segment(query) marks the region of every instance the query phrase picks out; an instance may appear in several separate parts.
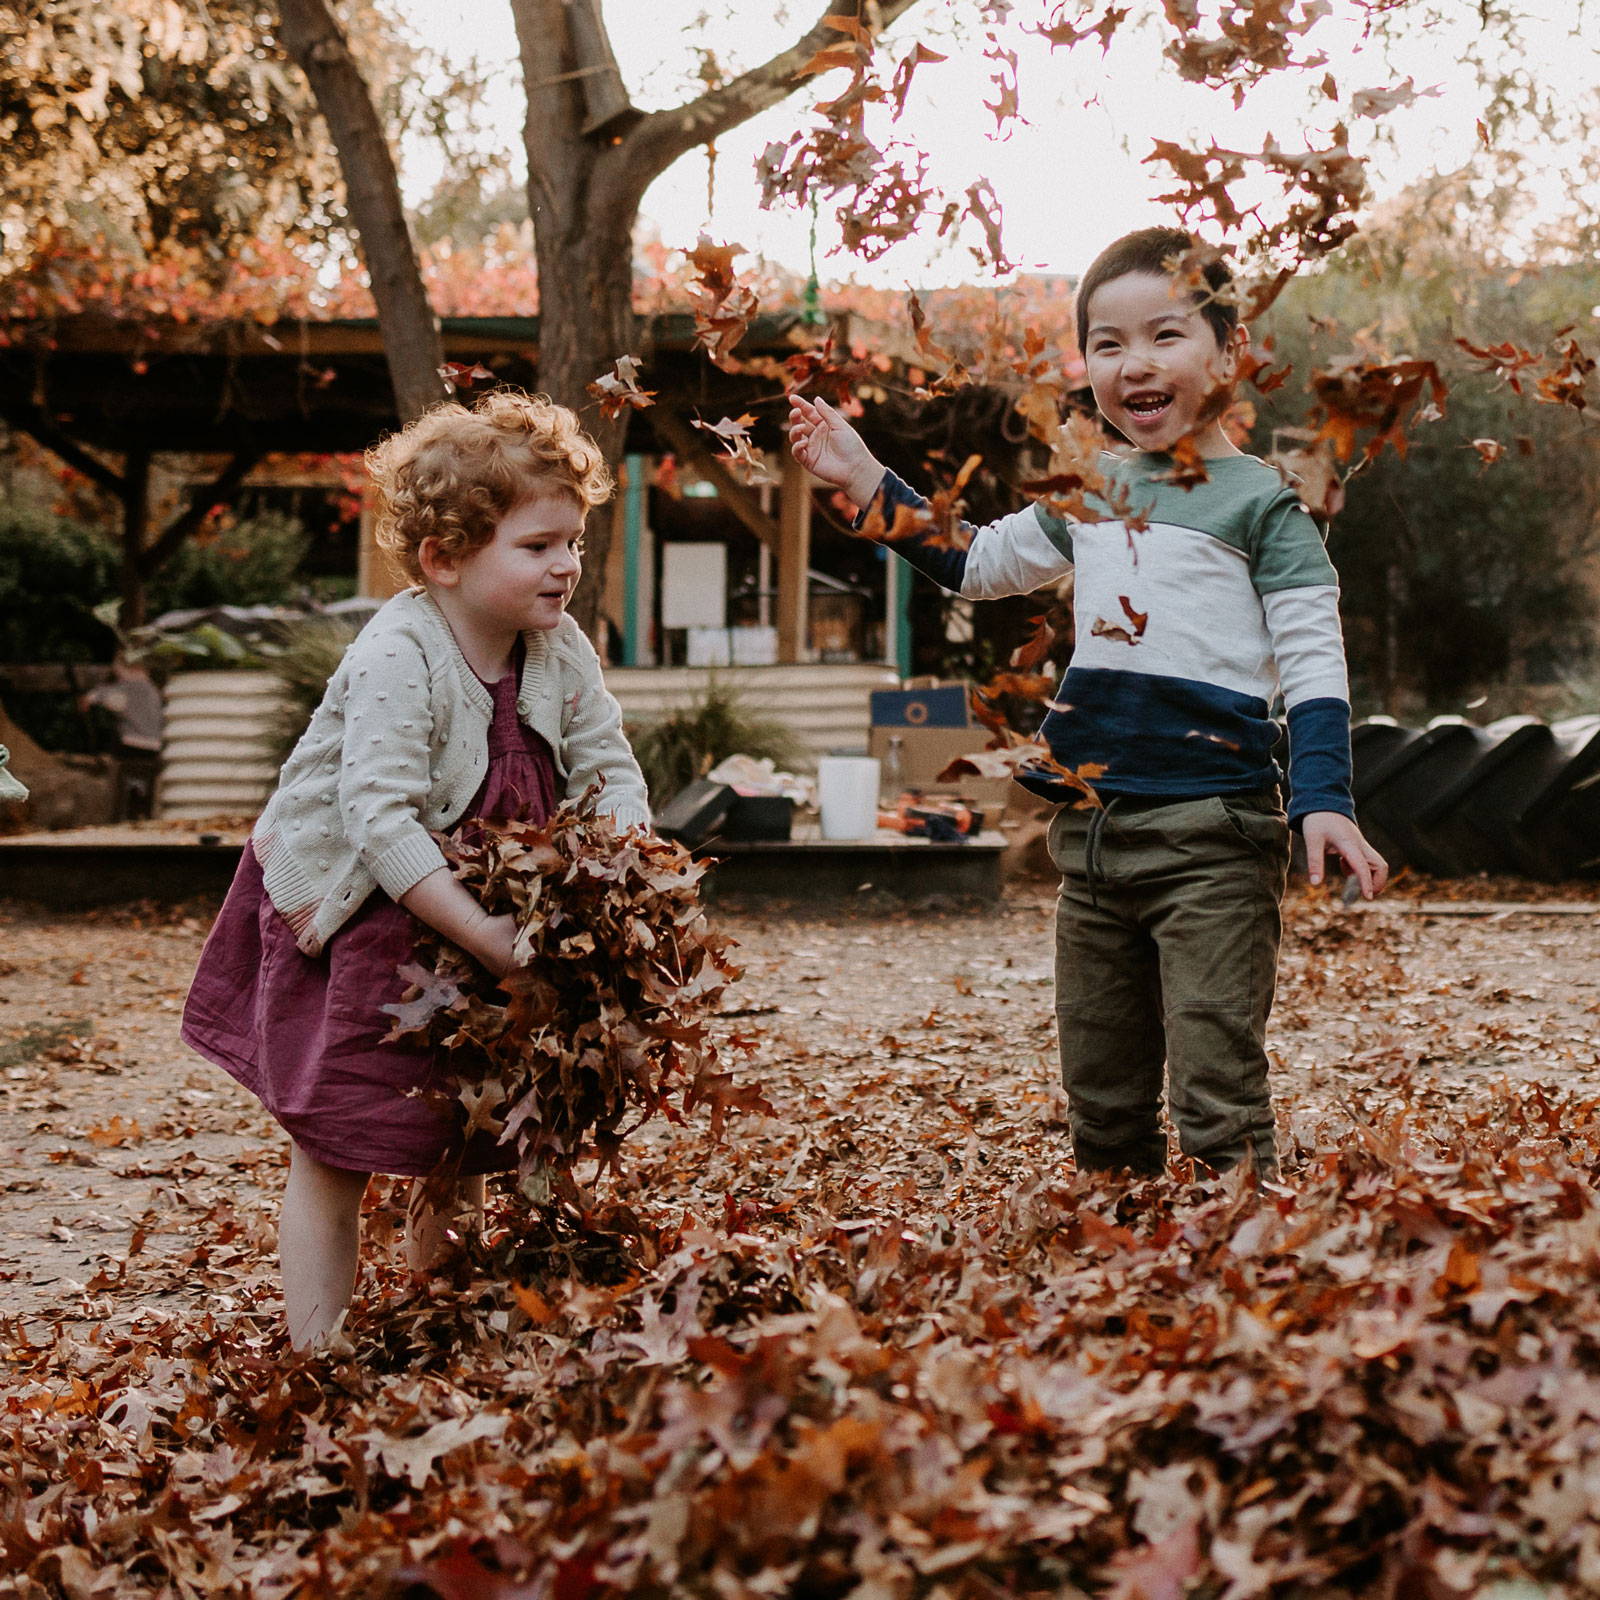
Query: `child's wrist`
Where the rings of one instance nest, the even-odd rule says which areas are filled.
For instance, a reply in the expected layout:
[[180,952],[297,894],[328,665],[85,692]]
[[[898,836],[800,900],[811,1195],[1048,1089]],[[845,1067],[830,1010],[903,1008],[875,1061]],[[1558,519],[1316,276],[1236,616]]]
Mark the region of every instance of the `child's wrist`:
[[874,457],[870,459],[853,473],[845,489],[846,494],[859,509],[866,510],[876,497],[887,471]]

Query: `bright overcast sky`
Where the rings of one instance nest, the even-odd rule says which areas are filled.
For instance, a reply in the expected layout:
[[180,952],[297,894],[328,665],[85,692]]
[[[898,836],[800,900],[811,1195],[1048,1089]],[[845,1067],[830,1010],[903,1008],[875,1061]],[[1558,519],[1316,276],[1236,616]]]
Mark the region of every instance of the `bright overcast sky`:
[[[1046,8],[1020,0],[1002,39],[1020,54],[1020,103],[1028,121],[996,139],[981,30],[971,21],[952,33],[951,10],[975,19],[978,6],[923,0],[892,29],[880,48],[894,60],[920,36],[951,59],[922,69],[898,130],[929,152],[932,181],[958,196],[979,176],[990,179],[1004,209],[1007,249],[1026,268],[1079,273],[1102,245],[1123,231],[1170,218],[1154,201],[1167,171],[1140,164],[1155,137],[1249,151],[1270,133],[1288,148],[1303,148],[1307,132],[1320,144],[1342,111],[1315,88],[1330,70],[1342,93],[1393,85],[1406,78],[1441,91],[1386,119],[1397,144],[1374,150],[1369,174],[1380,199],[1433,170],[1452,170],[1473,159],[1484,92],[1464,59],[1478,41],[1476,0],[1442,0],[1454,19],[1385,52],[1361,41],[1359,29],[1336,14],[1305,41],[1328,54],[1327,65],[1310,74],[1275,74],[1235,111],[1230,97],[1183,83],[1161,57],[1156,33],[1120,35],[1104,61],[1092,46],[1057,52],[1025,29],[1051,15]],[[668,245],[687,246],[704,230],[801,271],[807,265],[809,217],[785,210],[762,211],[752,165],[763,146],[811,123],[812,95],[798,95],[728,136],[718,153],[714,208],[708,210],[706,155],[694,152],[658,181],[645,200],[644,213]],[[635,104],[652,109],[689,96],[697,44],[711,42],[725,66],[748,67],[790,42],[817,13],[812,7],[775,16],[741,5],[730,14],[703,0],[603,0],[611,37]],[[390,0],[422,40],[454,57],[504,66],[493,91],[493,117],[521,175],[522,89],[510,9],[502,0]],[[1590,0],[1524,0],[1526,49],[1515,62],[1569,105],[1600,105],[1600,13]],[[821,276],[890,284],[974,281],[981,276],[966,248],[907,241],[870,268],[844,254],[827,257],[838,236],[824,203],[818,232]],[[1562,203],[1561,152],[1534,149],[1526,155],[1530,181],[1551,206]],[[418,148],[406,157],[406,185],[413,199],[425,194],[441,172],[438,155]],[[836,92],[847,80],[841,71],[819,80],[824,93]],[[1370,145],[1372,123],[1357,123],[1356,149]]]

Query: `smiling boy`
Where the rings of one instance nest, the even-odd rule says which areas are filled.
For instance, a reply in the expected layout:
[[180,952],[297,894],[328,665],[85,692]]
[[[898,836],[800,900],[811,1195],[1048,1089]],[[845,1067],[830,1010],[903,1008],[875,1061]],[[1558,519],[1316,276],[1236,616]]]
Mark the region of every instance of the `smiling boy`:
[[[1091,264],[1077,292],[1078,335],[1098,409],[1134,450],[1101,460],[1110,487],[1098,520],[1063,521],[1039,505],[976,530],[963,550],[930,533],[896,540],[896,551],[947,589],[973,599],[1028,592],[1075,571],[1076,650],[1041,734],[1061,765],[1103,764],[1098,807],[1063,805],[1051,822],[1050,852],[1063,877],[1057,924],[1056,999],[1063,1076],[1079,1169],[1162,1172],[1167,1154],[1159,1119],[1163,1082],[1183,1153],[1215,1171],[1246,1161],[1265,1174],[1277,1168],[1264,1034],[1273,998],[1291,825],[1303,831],[1312,882],[1320,882],[1327,850],[1340,855],[1369,898],[1383,888],[1388,869],[1356,827],[1350,795],[1349,700],[1334,573],[1317,526],[1271,466],[1238,450],[1220,425],[1248,336],[1238,324],[1225,263],[1208,261],[1202,288],[1173,269],[1195,246],[1182,229],[1145,229],[1116,241]],[[927,503],[872,457],[857,432],[827,403],[792,401],[790,445],[801,463],[864,509]],[[1288,813],[1281,800],[1272,703],[1281,691],[1289,724]],[[1186,489],[1173,481],[1174,451],[1184,440],[1203,461],[1206,480]],[[1053,800],[1076,798],[1043,772],[1021,780]],[[1130,532],[1110,501],[1137,508],[1145,526]]]

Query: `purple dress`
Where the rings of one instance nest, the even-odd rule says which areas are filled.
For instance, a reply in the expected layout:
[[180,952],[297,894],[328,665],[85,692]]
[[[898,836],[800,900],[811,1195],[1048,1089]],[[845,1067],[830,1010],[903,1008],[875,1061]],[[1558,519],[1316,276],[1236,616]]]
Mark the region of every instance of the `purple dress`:
[[[416,1091],[443,1085],[434,1052],[382,1042],[394,1019],[380,1007],[400,999],[407,986],[396,970],[411,957],[423,925],[378,889],[313,958],[300,951],[291,928],[272,906],[252,847],[247,844],[236,877],[203,949],[185,1009],[181,1037],[254,1093],[303,1150],[334,1168],[425,1177],[446,1160],[464,1176],[515,1167],[515,1149],[499,1146],[482,1130],[463,1142],[455,1114],[442,1115]],[[494,685],[486,777],[456,831],[472,826],[472,819],[545,821],[555,807],[555,767],[548,743],[517,716],[520,660]]]

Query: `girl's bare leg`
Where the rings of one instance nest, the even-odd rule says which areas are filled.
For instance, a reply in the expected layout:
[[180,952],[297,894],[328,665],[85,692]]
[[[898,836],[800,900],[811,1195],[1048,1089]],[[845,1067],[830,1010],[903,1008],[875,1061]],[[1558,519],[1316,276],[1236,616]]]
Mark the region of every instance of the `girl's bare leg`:
[[413,1184],[407,1213],[406,1260],[412,1271],[426,1271],[437,1260],[445,1243],[448,1230],[458,1219],[465,1218],[469,1226],[483,1227],[484,1178],[480,1175],[460,1179],[444,1188],[419,1179]]
[[294,1143],[279,1229],[279,1251],[290,1343],[296,1351],[312,1347],[332,1329],[348,1305],[353,1291],[358,1261],[360,1207],[370,1174],[328,1166]]

